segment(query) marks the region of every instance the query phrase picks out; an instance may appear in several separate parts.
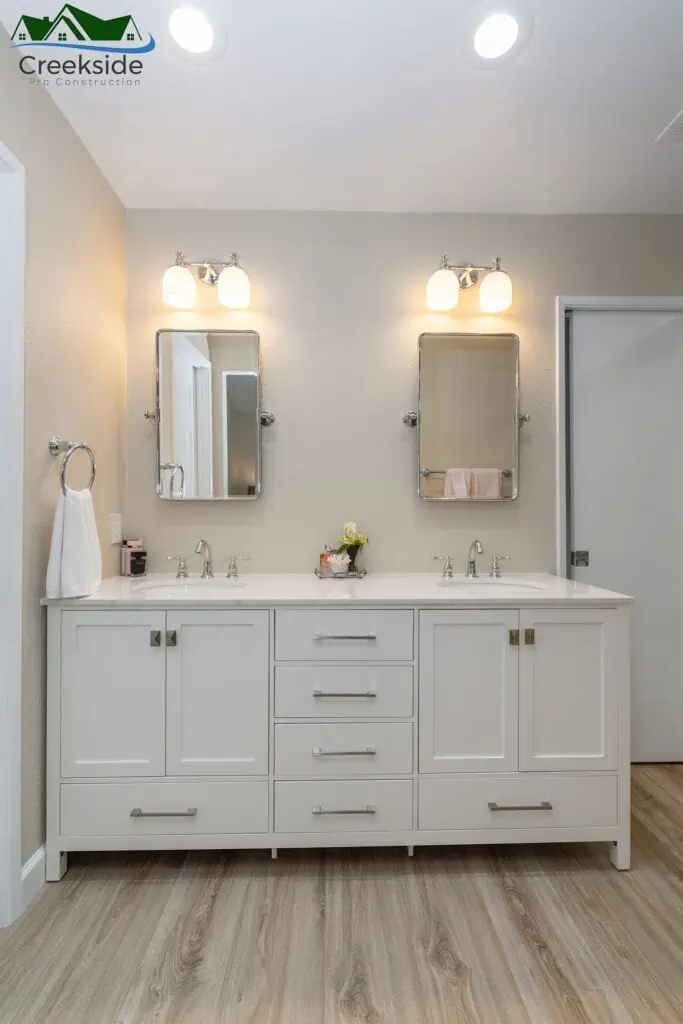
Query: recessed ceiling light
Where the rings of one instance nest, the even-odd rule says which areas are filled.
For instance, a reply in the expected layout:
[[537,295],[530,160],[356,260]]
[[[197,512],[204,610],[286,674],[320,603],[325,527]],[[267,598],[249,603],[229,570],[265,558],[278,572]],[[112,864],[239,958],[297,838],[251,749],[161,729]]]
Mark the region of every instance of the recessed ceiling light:
[[173,11],[169,19],[169,27],[171,35],[175,41],[180,47],[193,54],[205,54],[213,48],[215,37],[214,30],[206,15],[196,8],[184,7]]
[[510,13],[492,13],[480,24],[474,35],[474,49],[479,56],[487,60],[498,59],[510,51],[517,41],[519,34],[519,23]]

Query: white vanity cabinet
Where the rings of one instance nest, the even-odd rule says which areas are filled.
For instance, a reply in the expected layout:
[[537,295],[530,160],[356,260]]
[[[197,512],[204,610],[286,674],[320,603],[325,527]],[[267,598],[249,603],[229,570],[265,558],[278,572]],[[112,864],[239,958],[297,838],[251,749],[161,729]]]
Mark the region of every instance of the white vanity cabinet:
[[518,674],[519,612],[504,609],[500,611],[420,611],[420,620],[419,731],[420,744],[419,767],[421,773],[512,771],[518,770]]
[[184,611],[167,612],[166,689],[166,774],[207,776],[268,775],[269,691],[269,615],[267,611]]
[[520,691],[519,695],[520,755],[520,771],[590,770],[615,771],[618,764],[617,730],[620,665],[625,653],[620,648],[619,618],[617,612],[586,608],[582,609],[538,609],[523,611],[520,616]]
[[61,616],[60,766],[62,778],[156,776],[165,774],[165,653],[162,645],[166,618],[164,611],[116,610],[82,612],[68,609]]
[[540,609],[531,611],[424,611],[420,613],[420,773],[515,771],[615,771],[617,767],[617,712],[620,662],[618,616],[613,610]]
[[218,598],[198,600],[200,580],[181,591],[177,600],[156,600],[127,581],[106,581],[94,598],[51,603],[48,612],[47,878],[55,881],[65,872],[67,851],[406,845],[611,841],[615,866],[629,866],[629,599],[551,577],[536,577],[536,588],[495,589],[487,602],[485,581],[470,592],[463,582],[453,594],[431,577],[369,577],[357,585],[294,576],[251,578]]

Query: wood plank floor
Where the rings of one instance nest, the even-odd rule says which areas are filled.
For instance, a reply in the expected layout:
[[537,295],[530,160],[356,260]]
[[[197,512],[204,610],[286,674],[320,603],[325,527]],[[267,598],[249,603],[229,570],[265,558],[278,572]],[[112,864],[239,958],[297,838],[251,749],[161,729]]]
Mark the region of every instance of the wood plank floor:
[[63,883],[47,887],[24,918],[0,935],[0,1024],[350,1024],[586,1024],[683,1024],[683,766],[643,766],[633,769],[634,853],[631,873],[617,873],[609,863],[605,846],[578,846],[421,849],[411,861],[403,851],[286,852],[274,863],[267,852],[76,856]]

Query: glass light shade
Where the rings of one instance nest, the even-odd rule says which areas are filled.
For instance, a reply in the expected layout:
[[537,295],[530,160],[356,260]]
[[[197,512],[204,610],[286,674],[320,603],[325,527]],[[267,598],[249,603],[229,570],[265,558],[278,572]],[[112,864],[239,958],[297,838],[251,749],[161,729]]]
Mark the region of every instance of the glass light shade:
[[515,44],[519,35],[519,25],[517,21],[512,15],[505,13],[494,13],[485,19],[476,32],[474,38],[474,49],[479,56],[488,60],[498,59],[508,52]]
[[195,306],[196,298],[196,282],[194,276],[189,268],[179,265],[173,265],[165,271],[162,281],[162,296],[165,304],[178,309],[191,309]]
[[248,274],[240,267],[236,265],[229,265],[222,270],[217,282],[218,294],[218,302],[223,306],[235,309],[243,309],[249,307],[251,300],[251,283]]
[[479,301],[481,311],[487,313],[500,313],[510,308],[513,294],[512,281],[506,272],[498,270],[488,273],[481,283],[479,291]]
[[436,311],[448,311],[458,306],[460,286],[457,276],[452,270],[441,268],[432,274],[426,286],[426,302],[428,309]]

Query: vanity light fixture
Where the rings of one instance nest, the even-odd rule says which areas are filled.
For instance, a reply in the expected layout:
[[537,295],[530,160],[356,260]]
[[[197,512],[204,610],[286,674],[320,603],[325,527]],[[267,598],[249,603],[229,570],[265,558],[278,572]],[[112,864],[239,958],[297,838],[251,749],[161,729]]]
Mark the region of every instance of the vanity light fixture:
[[448,256],[444,254],[439,268],[430,277],[426,287],[426,305],[431,310],[445,312],[457,307],[461,288],[468,289],[478,283],[480,273],[487,273],[481,284],[479,299],[481,312],[498,313],[509,309],[512,303],[512,283],[508,274],[502,270],[500,258],[496,256],[490,265],[480,265],[466,264],[456,265],[450,264]]
[[217,285],[218,300],[221,305],[233,309],[245,309],[251,304],[251,284],[249,276],[239,263],[238,253],[232,253],[229,261],[210,261],[194,262],[186,260],[182,252],[177,252],[175,263],[166,270],[162,279],[162,296],[165,304],[178,309],[193,309],[196,303],[196,282],[191,268],[196,269],[197,277],[201,283],[211,286]]

